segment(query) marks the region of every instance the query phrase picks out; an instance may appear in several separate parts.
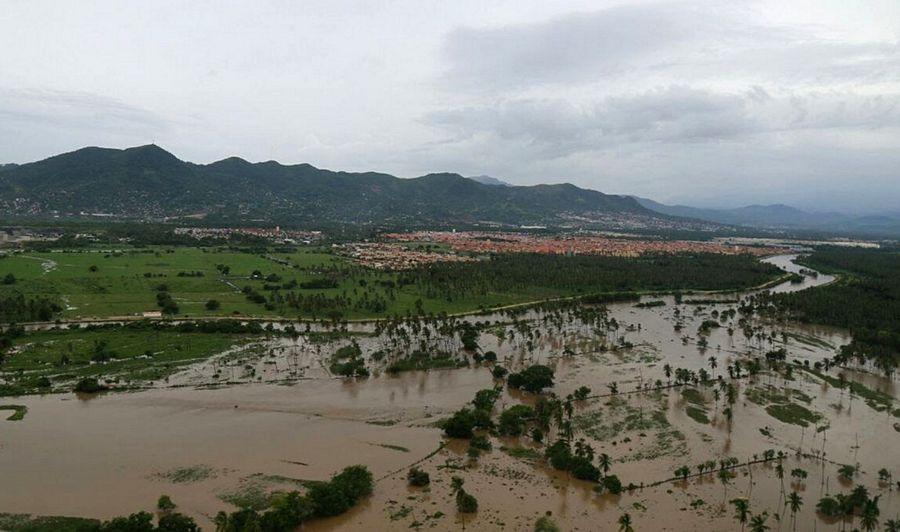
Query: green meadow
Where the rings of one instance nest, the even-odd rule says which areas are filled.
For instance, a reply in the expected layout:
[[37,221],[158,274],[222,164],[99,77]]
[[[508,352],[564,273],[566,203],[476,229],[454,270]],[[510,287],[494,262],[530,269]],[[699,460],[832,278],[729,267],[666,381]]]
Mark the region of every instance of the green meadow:
[[[357,319],[423,313],[456,313],[575,294],[575,291],[544,287],[530,287],[526,289],[461,293],[452,300],[414,285],[397,284],[399,274],[379,271],[358,266],[341,257],[316,249],[281,252],[248,252],[225,248],[183,247],[156,247],[127,249],[62,250],[47,252],[14,252],[0,259],[0,278],[12,273],[14,284],[0,286],[0,297],[17,291],[27,298],[38,297],[48,298],[63,307],[58,317],[62,319],[123,317],[162,310],[157,303],[157,292],[165,288],[179,308],[173,317],[230,316],[305,318],[329,318],[339,313],[341,318]],[[320,297],[321,301],[305,308],[281,304],[268,306],[251,301],[243,290],[247,286],[269,299],[275,293],[293,292],[310,299]],[[295,281],[299,284],[325,278],[334,279],[334,286],[325,288],[281,288],[275,292],[274,286]],[[219,302],[217,309],[207,309],[210,299]],[[278,281],[267,281],[274,274]],[[224,274],[220,266],[229,267]],[[369,304],[380,300],[380,306]]]
[[[240,289],[249,285],[262,291],[265,277],[273,273],[284,279],[308,280],[315,277],[315,273],[298,271],[295,267],[317,267],[344,262],[340,258],[323,253],[309,252],[257,254],[225,249],[180,247],[173,248],[129,249],[112,252],[101,250],[30,253],[15,253],[0,261],[0,278],[10,273],[16,278],[15,284],[0,286],[0,293],[16,290],[28,297],[45,297],[58,302],[63,308],[61,318],[126,316],[160,310],[156,297],[159,288],[164,287],[178,304],[180,316],[232,315],[271,316],[278,314],[248,300]],[[204,306],[212,298],[220,303],[219,309],[209,310]],[[264,279],[250,279],[254,271],[262,272]],[[228,274],[222,274],[216,265],[229,266]],[[288,263],[287,265],[265,257],[269,256]],[[191,276],[197,272],[202,273],[202,277]]]

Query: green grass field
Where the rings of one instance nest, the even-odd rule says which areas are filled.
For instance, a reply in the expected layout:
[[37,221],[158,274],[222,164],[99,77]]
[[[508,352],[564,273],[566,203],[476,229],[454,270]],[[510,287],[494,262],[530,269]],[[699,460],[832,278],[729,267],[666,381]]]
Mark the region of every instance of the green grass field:
[[[291,253],[255,254],[225,249],[177,247],[144,249],[59,251],[36,253],[14,253],[0,260],[0,278],[12,273],[17,281],[11,285],[0,285],[0,295],[17,291],[28,297],[45,297],[57,302],[63,309],[59,316],[63,319],[133,316],[160,310],[156,298],[159,286],[164,285],[179,307],[178,317],[219,316],[286,317],[325,317],[326,313],[279,307],[268,309],[263,305],[251,302],[240,289],[249,286],[267,296],[265,277],[275,273],[284,282],[295,280],[300,283],[322,277],[320,273],[329,268],[344,268],[334,289],[293,289],[307,297],[319,294],[327,298],[344,298],[342,317],[352,319],[404,315],[408,312],[456,313],[575,294],[536,286],[520,292],[467,294],[449,301],[423,293],[414,286],[384,288],[378,283],[395,281],[398,275],[354,266],[344,258],[314,250],[301,250]],[[386,304],[383,310],[360,308],[355,304],[365,295],[369,297],[381,297]],[[217,310],[206,310],[205,305],[211,298],[221,303]],[[178,276],[182,272],[203,272],[203,277]],[[228,265],[229,273],[223,276],[216,265]],[[251,279],[253,271],[261,272],[264,279]]]
[[[722,256],[647,258],[520,256],[460,265],[444,264],[404,273],[386,272],[359,266],[344,258],[328,253],[328,249],[302,248],[291,251],[246,251],[223,247],[153,247],[113,251],[100,249],[10,253],[0,258],[0,280],[11,275],[15,282],[0,284],[0,298],[22,293],[26,298],[47,298],[63,309],[56,317],[63,319],[125,317],[162,310],[156,296],[163,289],[177,306],[176,317],[231,316],[332,319],[358,319],[444,313],[455,314],[568,296],[636,291],[742,288],[776,277],[778,270],[769,271],[745,257]],[[18,312],[29,319],[7,317],[5,321],[38,321],[50,313]],[[209,300],[217,300],[219,307],[206,309]]]
[[[182,316],[230,315],[235,312],[246,315],[278,315],[247,300],[239,289],[249,284],[261,289],[263,282],[250,280],[251,272],[259,271],[266,275],[274,273],[285,279],[305,280],[314,277],[309,273],[300,273],[292,266],[315,267],[344,262],[339,258],[327,254],[308,252],[270,255],[291,265],[285,265],[256,254],[208,248],[156,248],[148,251],[139,249],[110,253],[99,250],[73,252],[17,253],[0,260],[0,278],[11,272],[17,280],[14,285],[0,286],[2,292],[17,290],[28,296],[43,296],[60,302],[64,308],[61,318],[125,316],[160,310],[156,303],[157,286],[165,285],[177,303]],[[213,312],[203,307],[209,299],[217,299],[222,306]],[[204,277],[178,277],[179,272],[202,272]],[[223,275],[215,268],[219,263],[230,267],[229,275]]]

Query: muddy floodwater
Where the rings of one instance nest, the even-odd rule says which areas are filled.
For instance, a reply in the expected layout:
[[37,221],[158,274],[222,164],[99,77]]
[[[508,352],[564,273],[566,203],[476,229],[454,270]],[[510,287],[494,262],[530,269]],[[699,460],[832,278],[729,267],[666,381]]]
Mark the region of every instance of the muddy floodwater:
[[[747,496],[753,513],[768,512],[770,529],[836,530],[842,525],[817,517],[814,504],[826,493],[847,492],[859,483],[880,496],[881,522],[900,512],[899,490],[879,482],[877,472],[884,467],[900,477],[900,420],[897,400],[884,409],[799,367],[789,380],[769,371],[741,380],[730,423],[724,413],[724,400],[709,387],[671,387],[664,367],[704,370],[715,378],[734,362],[784,347],[790,360],[821,362],[851,339],[845,331],[792,323],[769,323],[754,317],[751,336],[727,322],[700,335],[699,325],[734,308],[746,294],[684,294],[679,305],[672,296],[643,298],[642,302],[663,301],[639,308],[634,301],[607,305],[606,323],[616,323],[602,331],[570,314],[504,313],[466,318],[484,325],[477,340],[483,352],[496,351],[499,363],[513,371],[538,362],[555,368],[555,393],[562,397],[582,386],[591,387],[591,398],[576,402],[572,420],[576,436],[612,458],[611,472],[640,488],[616,496],[592,492],[591,485],[549,468],[536,456],[543,451],[528,438],[492,438],[493,450],[470,462],[465,441],[447,441],[434,424],[470,402],[477,391],[494,385],[489,365],[470,363],[463,367],[391,374],[384,370],[396,352],[421,347],[462,351],[427,327],[388,334],[373,324],[353,324],[349,334],[333,341],[278,336],[235,349],[181,371],[143,391],[84,397],[67,394],[15,398],[29,410],[22,422],[0,421],[0,512],[109,518],[152,507],[163,492],[208,529],[215,513],[258,501],[274,491],[296,489],[306,480],[325,479],[348,464],[366,464],[377,480],[374,494],[345,515],[304,525],[304,530],[460,530],[532,530],[536,518],[549,513],[563,530],[613,530],[620,515],[628,511],[637,530],[739,530],[729,499]],[[730,457],[749,461],[769,449],[785,452],[784,470],[804,469],[806,479],[777,478],[774,461],[738,468],[734,479],[723,485],[712,473],[670,482],[675,468]],[[333,352],[355,340],[373,375],[357,380],[333,376],[329,364]],[[464,517],[456,512],[449,484],[453,474],[465,478],[465,488],[479,499],[479,512]],[[897,383],[863,369],[840,369],[845,378],[897,398]],[[780,400],[800,405],[817,418],[804,426],[781,421],[769,412]],[[425,490],[407,487],[406,472],[413,463],[431,473],[432,485]],[[774,291],[794,291],[832,282],[832,276],[804,274],[803,282],[777,285]],[[533,396],[505,389],[496,408],[535,401]],[[805,502],[795,516],[785,507],[783,495],[797,490]],[[859,465],[859,474],[849,482],[838,478],[838,464]],[[790,255],[766,259],[789,272],[801,272]],[[375,353],[388,353],[382,362],[371,357]]]

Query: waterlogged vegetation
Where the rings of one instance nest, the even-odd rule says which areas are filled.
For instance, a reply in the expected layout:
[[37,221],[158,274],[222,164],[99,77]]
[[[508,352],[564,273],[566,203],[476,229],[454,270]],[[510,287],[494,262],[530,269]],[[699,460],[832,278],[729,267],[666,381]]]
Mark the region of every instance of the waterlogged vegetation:
[[0,404],[0,411],[12,411],[6,419],[8,421],[18,421],[23,420],[28,411],[28,407],[23,405],[9,404]]
[[162,380],[187,366],[259,338],[264,330],[257,324],[244,325],[225,322],[169,325],[146,322],[124,324],[76,326],[63,329],[26,332],[20,329],[5,332],[10,344],[0,357],[0,395],[18,395],[28,393],[47,393],[59,391],[72,391],[78,383],[87,379],[102,380],[107,387],[127,388],[144,386]]
[[850,329],[854,338],[838,352],[837,364],[844,365],[852,363],[861,366],[868,366],[890,375],[900,366],[900,249],[890,248],[877,250],[833,248],[825,247],[802,259],[804,264],[841,275],[839,282],[814,290],[806,290],[789,294],[775,294],[763,299],[760,303],[773,305],[773,311],[806,322],[830,325]]
[[[31,344],[46,345],[3,376],[19,385],[37,376],[47,376],[53,391],[67,391],[82,378],[94,378],[113,392],[132,382],[116,369],[132,351],[125,339],[149,344],[152,334],[176,343],[227,336],[228,344],[209,348],[146,385],[158,389],[132,394],[108,393],[85,402],[88,408],[112,414],[125,429],[117,436],[143,449],[140,458],[118,460],[156,473],[139,475],[135,485],[172,494],[172,500],[212,500],[190,508],[174,508],[210,530],[288,530],[300,523],[311,530],[432,529],[575,529],[769,529],[884,528],[896,512],[900,462],[883,450],[900,436],[894,425],[900,412],[892,379],[881,376],[871,363],[841,357],[852,338],[845,333],[798,324],[758,292],[697,298],[653,296],[646,301],[560,301],[466,317],[431,316],[395,316],[377,323],[255,323],[213,333],[196,324],[159,327],[144,324],[92,329],[23,332],[10,337],[6,366]],[[67,408],[71,403],[52,395],[15,400],[31,409],[10,444],[20,452],[27,444],[39,458],[47,434],[67,431],[43,424],[48,408]],[[62,379],[53,364],[67,334],[80,335],[72,350],[94,372]],[[172,452],[169,421],[191,425],[190,464],[156,465]],[[5,494],[0,494],[0,510],[49,515],[64,513]],[[53,489],[17,472],[0,449],[0,468],[14,472],[10,481],[30,489]],[[99,452],[118,453],[104,437],[90,438],[96,427],[79,433]],[[357,461],[372,469],[323,482],[330,473]],[[141,504],[113,500],[108,515],[129,513]],[[124,335],[98,351],[88,335]],[[97,486],[120,473],[97,466]],[[455,286],[455,274],[433,286]],[[131,426],[118,408],[137,418]]]
[[[364,465],[348,466],[327,481],[310,482],[302,491],[295,490],[265,495],[253,488],[240,494],[224,495],[223,500],[240,504],[242,509],[229,513],[221,510],[214,518],[215,529],[226,531],[290,532],[305,523],[345,513],[361,500],[372,494],[374,483],[371,473]],[[117,517],[107,521],[67,517],[35,517],[25,514],[0,514],[0,526],[7,530],[26,532],[49,532],[70,530],[74,532],[196,532],[200,529],[193,518],[176,511],[177,506],[168,495],[161,495],[157,503],[156,515],[146,511],[139,511],[124,517]]]

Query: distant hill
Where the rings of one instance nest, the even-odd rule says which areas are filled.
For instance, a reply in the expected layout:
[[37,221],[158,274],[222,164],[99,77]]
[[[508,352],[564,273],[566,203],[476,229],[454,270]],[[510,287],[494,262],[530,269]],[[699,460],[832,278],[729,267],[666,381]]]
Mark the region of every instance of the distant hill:
[[646,198],[634,197],[637,202],[648,209],[665,215],[702,220],[723,224],[744,226],[768,229],[798,229],[853,233],[864,233],[876,235],[893,235],[900,234],[900,215],[866,216],[854,216],[832,212],[818,213],[811,213],[784,204],[754,205],[729,209],[717,209],[699,208],[680,205],[666,205]]
[[611,195],[566,184],[528,186],[491,186],[451,173],[431,174],[408,180],[376,172],[352,173],[320,169],[307,164],[283,165],[273,161],[256,163],[233,157],[205,165],[183,161],[158,146],[149,145],[121,150],[92,147],[0,170],[0,207],[9,214],[48,215],[107,214],[139,218],[179,216],[201,214],[216,221],[259,221],[312,224],[331,223],[386,224],[487,221],[508,224],[544,223],[592,213],[661,217],[629,197]]
[[468,176],[468,180],[469,179],[473,180],[482,184],[496,186],[513,186],[508,183],[493,177],[485,175],[480,175],[478,176]]

